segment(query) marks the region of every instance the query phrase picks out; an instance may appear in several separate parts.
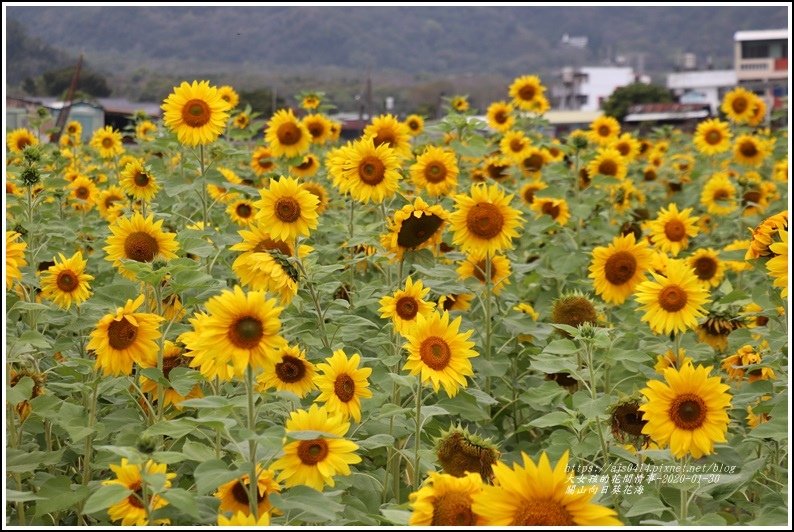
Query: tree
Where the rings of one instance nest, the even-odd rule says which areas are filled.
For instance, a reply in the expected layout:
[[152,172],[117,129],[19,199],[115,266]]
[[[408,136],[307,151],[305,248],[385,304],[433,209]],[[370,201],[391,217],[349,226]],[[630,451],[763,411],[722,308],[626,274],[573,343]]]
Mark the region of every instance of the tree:
[[275,100],[275,110],[273,107],[273,91],[269,88],[259,88],[252,90],[239,92],[240,101],[238,106],[243,109],[248,103],[251,107],[253,112],[259,112],[264,117],[270,117],[276,110],[285,106],[287,102],[278,94]]
[[611,116],[620,121],[628,114],[629,108],[633,105],[651,103],[667,103],[673,101],[672,95],[667,88],[657,85],[636,82],[629,85],[616,89],[603,104],[603,110],[606,115]]
[[[68,67],[59,69],[47,71],[42,76],[43,87],[46,94],[56,96],[60,96],[64,94],[70,86],[72,78],[74,74],[75,67]],[[84,66],[81,70],[76,89],[95,97],[106,97],[111,94],[111,90],[108,85],[106,80],[103,76],[88,69]]]

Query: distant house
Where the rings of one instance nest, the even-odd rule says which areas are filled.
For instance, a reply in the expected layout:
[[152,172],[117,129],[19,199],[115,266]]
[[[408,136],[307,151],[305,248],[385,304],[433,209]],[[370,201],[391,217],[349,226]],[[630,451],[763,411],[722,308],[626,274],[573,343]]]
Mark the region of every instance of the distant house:
[[691,71],[674,72],[667,75],[667,88],[671,90],[680,103],[689,103],[708,104],[713,115],[718,114],[719,107],[725,94],[736,86],[737,82],[736,72],[732,70],[695,70]]
[[737,80],[739,84],[761,96],[765,99],[769,108],[779,108],[782,104],[782,99],[788,97],[788,57],[789,31],[785,29],[774,29],[754,31],[737,31],[734,36],[734,64]]
[[553,108],[558,109],[588,111],[598,111],[603,103],[616,89],[630,84],[636,81],[635,71],[630,67],[598,66],[577,68],[567,67],[562,69],[550,89],[550,102]]
[[653,103],[630,106],[628,114],[624,117],[623,122],[629,127],[633,126],[643,132],[660,125],[674,125],[685,130],[693,130],[702,119],[712,116],[710,105],[706,103]]

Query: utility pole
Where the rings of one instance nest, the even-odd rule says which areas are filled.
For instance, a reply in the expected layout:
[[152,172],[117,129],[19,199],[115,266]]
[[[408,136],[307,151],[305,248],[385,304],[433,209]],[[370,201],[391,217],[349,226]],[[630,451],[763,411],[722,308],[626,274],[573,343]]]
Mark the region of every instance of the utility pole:
[[53,142],[58,142],[60,139],[70,112],[76,88],[80,75],[83,59],[83,54],[81,53],[79,57],[77,65],[69,87],[66,98],[58,116],[55,127],[55,132]]
[[368,120],[372,121],[373,115],[373,104],[372,87],[371,70],[369,70],[367,79],[365,95],[368,115]]

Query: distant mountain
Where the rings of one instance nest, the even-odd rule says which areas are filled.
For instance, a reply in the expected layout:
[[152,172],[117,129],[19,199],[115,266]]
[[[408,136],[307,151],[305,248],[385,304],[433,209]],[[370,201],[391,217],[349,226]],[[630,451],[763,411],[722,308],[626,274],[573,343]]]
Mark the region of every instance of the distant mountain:
[[[172,72],[223,69],[256,72],[304,72],[331,67],[349,71],[369,70],[418,74],[496,74],[507,76],[530,72],[546,72],[567,64],[597,64],[621,54],[636,66],[640,54],[646,70],[657,74],[672,69],[680,53],[694,52],[702,62],[710,56],[716,68],[732,65],[733,33],[742,29],[787,28],[787,8],[746,6],[712,7],[517,7],[68,7],[8,6],[7,17],[20,21],[28,32],[51,45],[76,53],[83,51],[107,68],[131,72],[142,65],[168,65]],[[586,50],[563,45],[561,41],[563,35],[588,37]],[[9,64],[9,73],[24,66]]]
[[27,79],[31,79],[45,71],[63,67],[76,61],[67,54],[46,43],[40,39],[30,36],[23,26],[15,20],[7,20],[5,43],[7,66],[7,82],[11,87],[21,84]]

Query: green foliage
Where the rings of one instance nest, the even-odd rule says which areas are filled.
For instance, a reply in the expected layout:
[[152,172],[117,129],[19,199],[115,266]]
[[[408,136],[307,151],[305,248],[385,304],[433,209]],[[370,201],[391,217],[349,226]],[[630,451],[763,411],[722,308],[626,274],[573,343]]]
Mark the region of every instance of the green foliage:
[[603,104],[602,107],[605,114],[614,117],[620,121],[628,114],[629,108],[633,105],[649,103],[666,103],[672,101],[672,96],[669,90],[659,85],[647,84],[637,82],[626,86],[617,88]]

